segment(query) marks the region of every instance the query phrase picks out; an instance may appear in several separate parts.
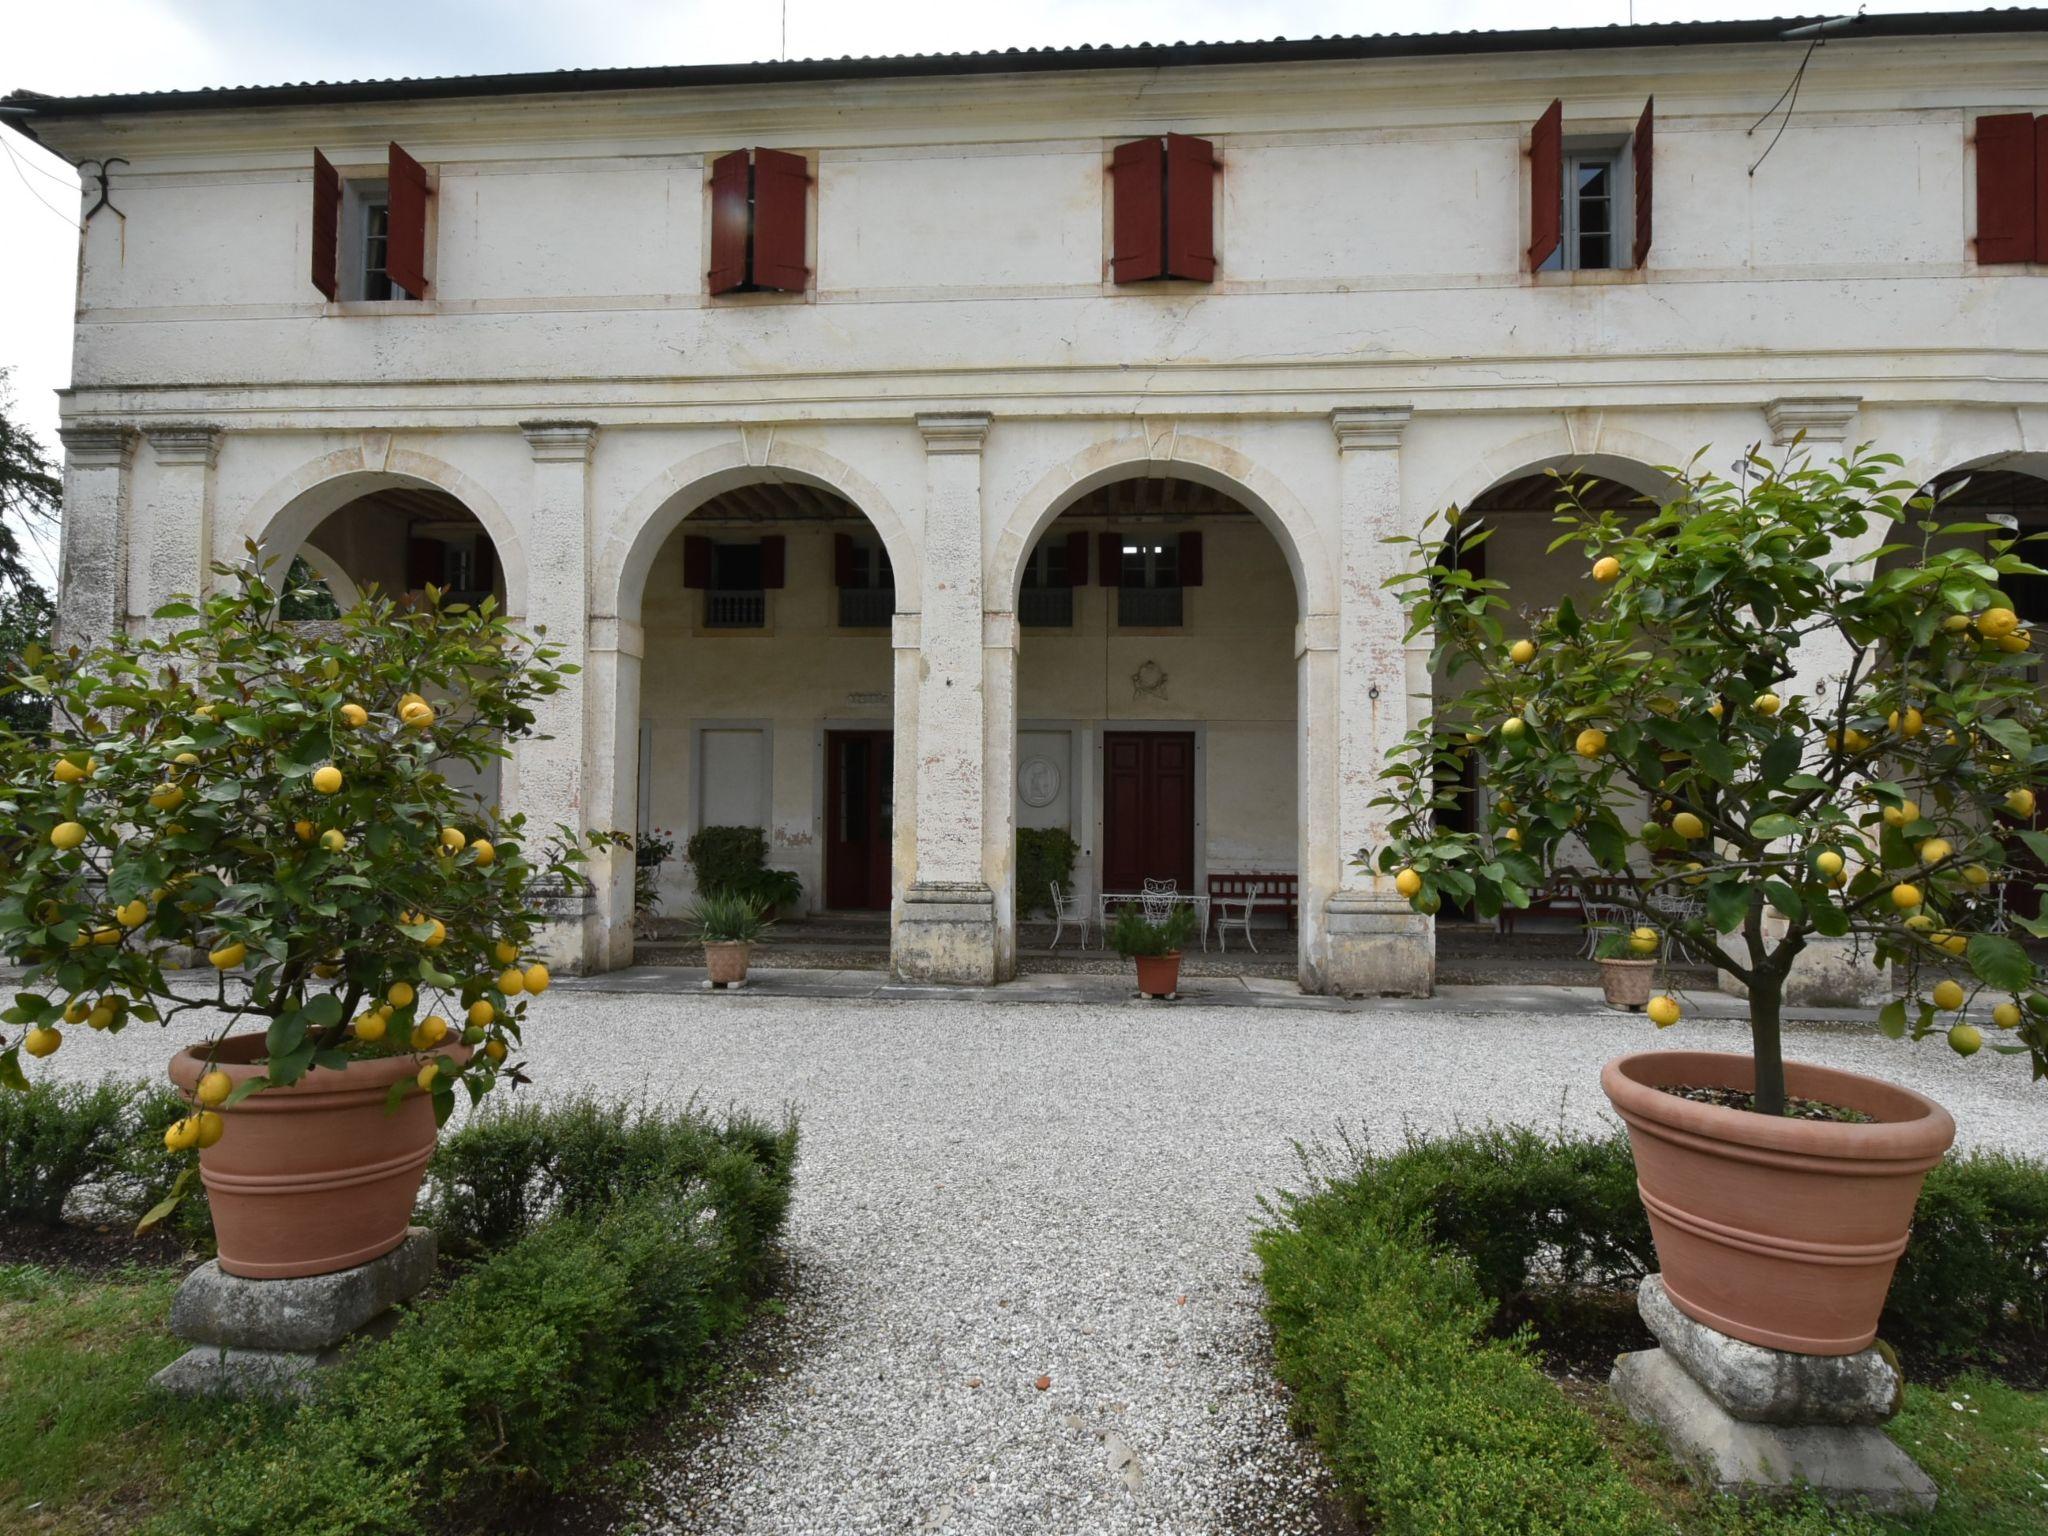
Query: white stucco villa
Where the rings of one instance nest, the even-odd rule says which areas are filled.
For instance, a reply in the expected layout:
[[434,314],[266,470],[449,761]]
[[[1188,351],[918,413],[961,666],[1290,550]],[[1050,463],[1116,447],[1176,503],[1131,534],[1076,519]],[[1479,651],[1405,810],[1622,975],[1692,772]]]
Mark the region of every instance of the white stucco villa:
[[[816,910],[887,909],[899,975],[987,983],[1016,967],[1015,828],[1070,829],[1082,894],[1260,876],[1296,892],[1301,985],[1339,994],[1428,990],[1432,927],[1350,857],[1376,838],[1376,765],[1430,702],[1426,646],[1405,644],[1384,541],[1450,501],[1499,514],[1488,567],[1540,602],[1577,577],[1546,560],[1546,469],[1594,473],[1634,496],[1703,446],[1725,467],[1750,444],[1881,442],[1926,481],[1975,469],[1974,498],[2047,522],[2048,426],[2048,13],[1883,16],[1827,31],[1788,20],[612,70],[61,98],[16,91],[0,122],[85,165],[94,212],[81,239],[73,387],[66,393],[62,629],[73,640],[134,623],[252,540],[306,558],[342,599],[364,585],[492,590],[584,668],[495,787],[509,806],[584,830],[757,824]],[[558,940],[566,962],[601,969],[631,956],[632,868],[617,856]]]

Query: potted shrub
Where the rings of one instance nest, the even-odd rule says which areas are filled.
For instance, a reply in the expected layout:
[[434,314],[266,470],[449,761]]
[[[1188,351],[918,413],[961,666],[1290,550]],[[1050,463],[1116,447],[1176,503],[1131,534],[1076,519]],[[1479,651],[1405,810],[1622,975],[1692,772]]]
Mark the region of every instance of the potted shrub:
[[700,897],[685,917],[685,933],[704,947],[710,982],[717,987],[741,983],[747,978],[751,949],[769,925],[756,901],[738,893],[716,893]]
[[[1454,896],[1491,915],[1548,879],[1600,882],[1642,925],[1680,936],[1747,993],[1751,1052],[1637,1052],[1607,1064],[1602,1082],[1629,1129],[1670,1297],[1696,1320],[1751,1343],[1815,1354],[1851,1353],[1869,1344],[1924,1173],[1953,1140],[1951,1117],[1924,1097],[1881,1081],[1783,1059],[1781,1017],[1788,975],[1810,943],[1849,939],[1902,978],[1906,995],[1877,1011],[1876,1027],[1894,1038],[1941,1032],[1961,1055],[1977,1052],[1986,1032],[1961,1014],[1973,1000],[1991,1004],[1993,1049],[2032,1055],[2036,1075],[2048,1073],[2048,1001],[2026,952],[2003,931],[2001,887],[2048,857],[2048,839],[2030,825],[2048,765],[2048,728],[2005,583],[2038,573],[1999,525],[1946,523],[1938,503],[1889,478],[1899,460],[1862,450],[1826,468],[1751,457],[1740,485],[1686,469],[1669,504],[1636,512],[1588,511],[1570,488],[1561,491],[1556,542],[1584,558],[1596,598],[1536,613],[1512,646],[1502,631],[1503,586],[1460,568],[1460,556],[1489,535],[1451,510],[1413,539],[1410,566],[1396,578],[1416,633],[1433,632],[1436,662],[1471,682],[1391,754],[1384,796],[1391,836],[1370,860],[1424,902]],[[1461,833],[1448,815],[1467,753],[1495,798],[1489,827]],[[1647,1007],[1659,1028],[1678,1022],[1679,1002],[1660,994]],[[2048,922],[2006,918],[2039,936]]]
[[[13,686],[51,698],[55,710],[48,738],[0,738],[0,951],[27,971],[0,1023],[0,1081],[13,1088],[75,1028],[122,1032],[204,1010],[225,1022],[171,1059],[171,1077],[193,1107],[164,1137],[174,1156],[198,1155],[225,1271],[256,1278],[319,1274],[363,1264],[402,1241],[424,1166],[458,1088],[472,1099],[522,1075],[512,1060],[531,998],[549,986],[548,969],[530,956],[529,884],[569,873],[566,853],[531,861],[521,848],[522,822],[478,805],[443,775],[452,760],[480,769],[533,724],[531,701],[560,687],[555,650],[514,635],[491,605],[442,607],[435,592],[404,608],[374,593],[340,620],[313,628],[286,620],[252,553],[244,568],[217,567],[217,593],[160,608],[164,639],[117,637],[86,655],[28,651]],[[188,1164],[152,1220],[167,1214],[194,1174]],[[201,973],[174,988],[170,973],[189,955]]]
[[1601,977],[1604,1001],[1610,1006],[1641,1012],[1648,1004],[1655,991],[1656,962],[1654,957],[1661,941],[1655,930],[1647,927],[1638,927],[1626,935],[1615,933],[1603,939],[1596,957]]
[[1194,935],[1196,919],[1192,904],[1176,903],[1162,922],[1149,922],[1137,904],[1123,904],[1110,934],[1111,944],[1121,956],[1135,960],[1139,992],[1148,997],[1166,997],[1176,994],[1182,946]]

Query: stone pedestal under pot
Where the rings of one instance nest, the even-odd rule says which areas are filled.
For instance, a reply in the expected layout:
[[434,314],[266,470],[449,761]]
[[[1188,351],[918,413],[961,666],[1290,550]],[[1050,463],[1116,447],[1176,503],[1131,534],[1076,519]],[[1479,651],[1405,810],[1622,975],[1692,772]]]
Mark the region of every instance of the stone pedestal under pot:
[[364,1264],[336,1272],[304,1277],[253,1279],[226,1273],[215,1260],[188,1274],[172,1304],[170,1326],[173,1334],[195,1346],[155,1376],[156,1385],[181,1395],[282,1396],[309,1391],[313,1370],[338,1358],[340,1346],[352,1336],[378,1334],[396,1322],[395,1307],[421,1291],[433,1277],[436,1241],[426,1228],[410,1228],[399,1246]]
[[1858,1503],[1884,1513],[1910,1514],[1934,1508],[1936,1485],[1880,1428],[1901,1403],[1902,1380],[1887,1353],[1875,1347],[1840,1355],[1800,1354],[1752,1344],[1719,1332],[1678,1310],[1659,1276],[1650,1276],[1639,1290],[1638,1310],[1662,1347],[1619,1357],[1609,1385],[1632,1418],[1661,1430],[1672,1453],[1715,1492],[1762,1499],[1790,1498],[1805,1488],[1834,1503]]

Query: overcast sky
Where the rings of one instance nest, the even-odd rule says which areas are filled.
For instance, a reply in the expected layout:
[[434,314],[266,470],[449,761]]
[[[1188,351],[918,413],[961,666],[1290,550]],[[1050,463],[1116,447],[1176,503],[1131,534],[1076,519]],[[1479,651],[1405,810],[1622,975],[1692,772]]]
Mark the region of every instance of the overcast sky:
[[[60,5],[14,0],[0,29],[0,87],[69,94],[341,79],[769,59],[783,56],[783,14],[774,0],[748,6],[695,0],[422,0],[313,4],[298,0],[70,0]],[[965,51],[1014,47],[1620,23],[1763,16],[1821,10],[1809,2],[1726,4],[1687,0],[1406,0],[1399,5],[1355,0],[1016,0],[999,6],[936,0],[787,0],[787,57]],[[0,298],[0,368],[12,368],[18,411],[55,446],[56,390],[68,383],[78,195],[76,174],[63,161],[6,131],[0,134]],[[1871,0],[1870,13],[1976,9],[1976,0]],[[1837,0],[1835,12],[1859,9],[1851,0]]]

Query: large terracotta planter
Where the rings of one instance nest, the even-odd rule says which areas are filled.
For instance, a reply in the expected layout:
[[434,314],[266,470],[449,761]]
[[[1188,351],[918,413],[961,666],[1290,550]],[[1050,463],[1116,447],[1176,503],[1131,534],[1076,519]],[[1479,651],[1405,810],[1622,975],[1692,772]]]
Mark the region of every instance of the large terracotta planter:
[[743,941],[725,942],[706,942],[704,946],[710,982],[716,985],[730,985],[746,980],[750,959],[751,944]]
[[[385,1111],[391,1084],[416,1076],[424,1058],[404,1055],[362,1060],[343,1070],[313,1068],[295,1084],[262,1090],[226,1110],[222,1139],[200,1153],[201,1177],[209,1199],[222,1270],[248,1278],[286,1278],[331,1273],[365,1263],[397,1247],[403,1239],[437,1134],[430,1095],[410,1091],[392,1114]],[[214,1053],[213,1064],[237,1082],[260,1075],[265,1035],[247,1034],[226,1038]],[[170,1062],[170,1079],[189,1099],[207,1066],[203,1046],[180,1051]],[[448,1042],[431,1054],[466,1062],[469,1048]]]
[[1797,1120],[1700,1103],[1661,1091],[1664,1085],[1753,1089],[1756,1065],[1749,1055],[1671,1050],[1622,1056],[1604,1066],[1601,1085],[1626,1124],[1666,1290],[1682,1312],[1723,1333],[1766,1347],[1814,1355],[1848,1355],[1870,1345],[1925,1175],[1954,1141],[1955,1123],[1945,1110],[1919,1093],[1879,1080],[1802,1063],[1786,1063],[1788,1094],[1862,1111],[1873,1123]]
[[1640,1011],[1648,1004],[1654,992],[1657,962],[1649,959],[1601,958],[1599,962],[1604,1001],[1609,1005]]
[[1166,954],[1153,956],[1134,956],[1139,990],[1144,996],[1163,997],[1176,993],[1182,952],[1174,951]]

